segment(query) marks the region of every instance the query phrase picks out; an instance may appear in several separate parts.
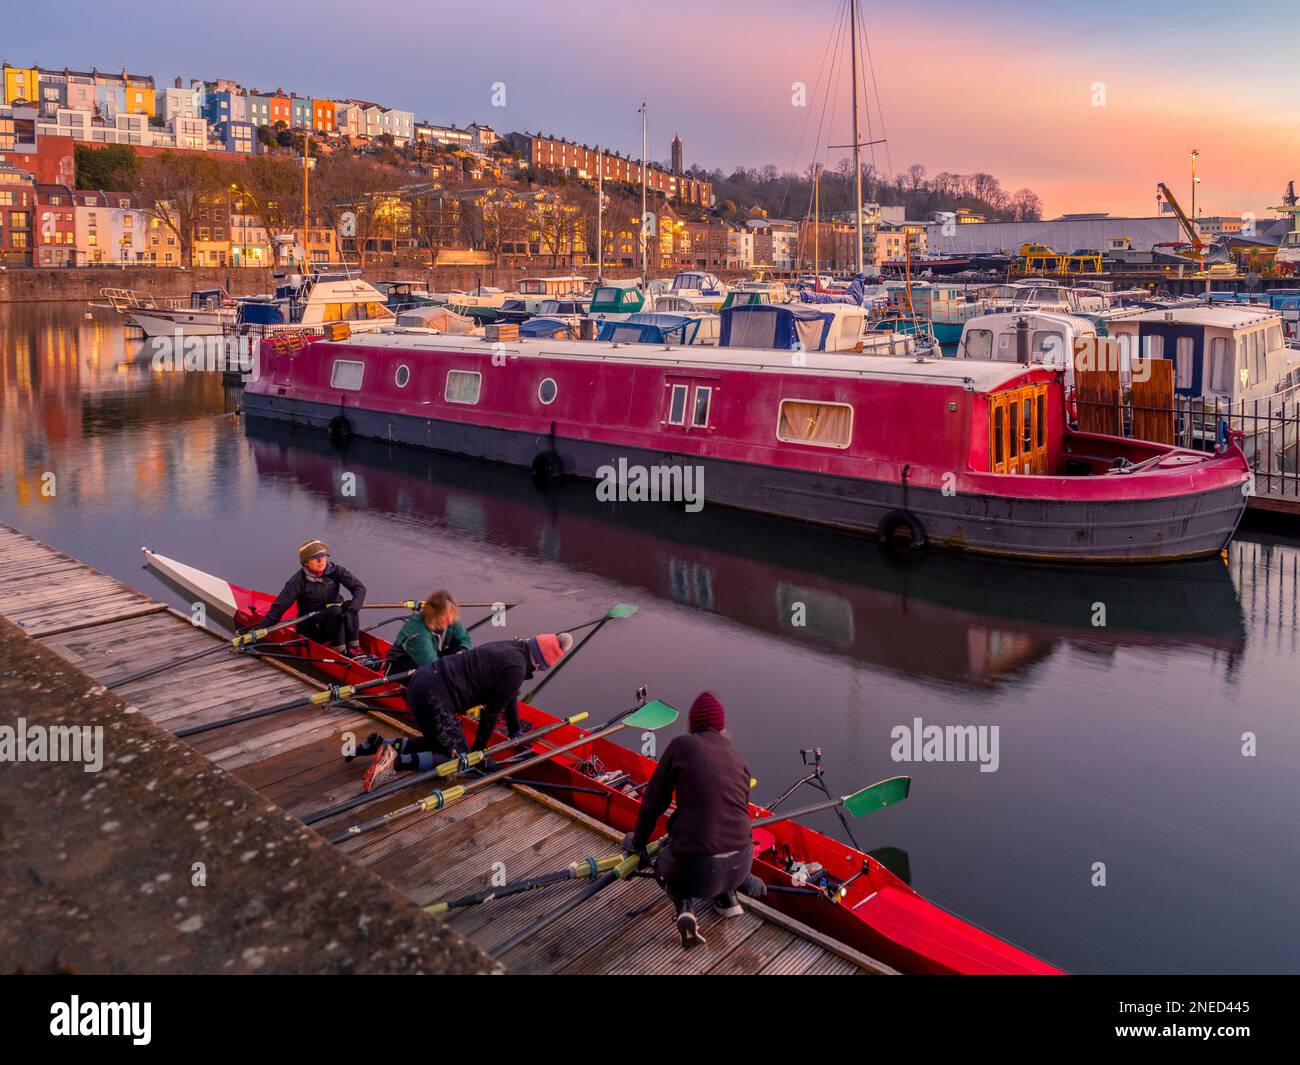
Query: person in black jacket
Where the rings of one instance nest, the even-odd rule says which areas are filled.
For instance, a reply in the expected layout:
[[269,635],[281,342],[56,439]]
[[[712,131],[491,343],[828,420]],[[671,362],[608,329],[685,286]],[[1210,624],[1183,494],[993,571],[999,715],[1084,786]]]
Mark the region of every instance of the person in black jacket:
[[[362,782],[367,793],[401,770],[427,770],[446,758],[486,749],[499,719],[504,715],[509,736],[515,737],[522,731],[517,702],[522,684],[537,672],[551,668],[573,644],[571,633],[541,634],[531,639],[495,642],[432,661],[420,667],[411,678],[407,690],[407,704],[423,736],[380,743]],[[459,717],[477,705],[482,708],[472,748],[466,741]]]
[[[286,582],[281,592],[265,615],[254,627],[270,626],[279,622],[290,606],[296,604],[299,617],[325,608],[323,613],[296,626],[296,631],[307,638],[329,645],[337,652],[355,657],[361,653],[358,613],[365,600],[366,590],[363,584],[345,568],[330,561],[328,545],[316,538],[299,547],[300,569]],[[340,589],[346,589],[352,597],[344,603]]]
[[712,900],[717,911],[728,918],[742,914],[736,891],[757,897],[765,894],[765,885],[751,873],[753,845],[749,819],[750,773],[725,732],[725,709],[715,695],[706,691],[696,698],[689,712],[689,735],[677,737],[669,744],[644,793],[635,830],[624,837],[623,848],[629,854],[646,848],[659,820],[676,795],[676,808],[668,822],[668,842],[656,857],[656,874],[674,903],[683,947],[689,948],[706,941],[700,933],[695,908],[698,901]]

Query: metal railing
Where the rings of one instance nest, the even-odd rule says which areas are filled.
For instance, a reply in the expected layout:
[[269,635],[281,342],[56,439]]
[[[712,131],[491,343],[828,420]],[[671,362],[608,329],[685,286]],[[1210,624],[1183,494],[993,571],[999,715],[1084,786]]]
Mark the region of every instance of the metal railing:
[[1144,439],[1196,450],[1212,451],[1225,445],[1231,435],[1237,435],[1255,476],[1253,495],[1300,500],[1300,385],[1263,398],[1233,402],[1217,399],[1211,401],[1198,397],[1175,397],[1172,406],[1135,405],[1128,394],[1105,401],[1075,397],[1072,402],[1076,410],[1075,424],[1086,429],[1111,435]]

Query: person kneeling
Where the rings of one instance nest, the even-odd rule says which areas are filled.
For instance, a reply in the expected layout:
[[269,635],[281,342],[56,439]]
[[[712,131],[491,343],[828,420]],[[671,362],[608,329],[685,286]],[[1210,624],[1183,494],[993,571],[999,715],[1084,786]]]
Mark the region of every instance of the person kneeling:
[[[422,736],[380,743],[362,783],[367,793],[401,770],[429,770],[441,761],[485,749],[503,713],[511,739],[522,733],[517,703],[522,685],[536,673],[551,668],[573,644],[571,633],[541,634],[531,639],[495,642],[429,662],[412,675],[407,691],[407,703]],[[482,708],[473,744],[467,744],[460,717],[477,705]]]
[[714,694],[705,691],[693,702],[689,714],[689,733],[671,741],[645,790],[635,830],[623,838],[623,849],[630,854],[645,849],[657,822],[676,796],[676,808],[668,823],[668,842],[657,854],[656,875],[675,905],[677,927],[685,949],[706,942],[698,929],[697,904],[711,900],[716,910],[725,917],[739,916],[742,912],[736,892],[760,898],[767,892],[761,880],[752,875],[753,843],[749,820],[750,774],[726,733],[724,708]]

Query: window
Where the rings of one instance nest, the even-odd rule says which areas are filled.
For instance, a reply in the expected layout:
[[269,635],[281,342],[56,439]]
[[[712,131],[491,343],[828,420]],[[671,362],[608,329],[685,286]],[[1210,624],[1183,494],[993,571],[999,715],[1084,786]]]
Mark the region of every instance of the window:
[[333,365],[331,375],[331,387],[346,390],[359,391],[361,387],[364,369],[364,363],[358,361],[336,360]]
[[402,364],[397,367],[395,374],[395,382],[398,388],[405,388],[409,382],[410,376],[410,371],[409,366]]
[[1213,337],[1210,344],[1208,389],[1221,394],[1231,394],[1233,381],[1233,364],[1228,348],[1229,340],[1223,337]]
[[853,408],[847,404],[796,400],[781,400],[776,437],[782,441],[825,447],[848,448],[851,440],[853,415]]
[[708,428],[712,387],[697,386],[695,390],[694,405],[691,424],[692,428]]
[[444,396],[446,402],[457,404],[473,405],[479,403],[482,376],[479,372],[454,370],[448,372]]
[[685,425],[685,417],[688,389],[687,385],[672,385],[668,423],[672,425]]
[[1181,336],[1176,338],[1175,351],[1175,386],[1179,389],[1192,389],[1195,370],[1195,338],[1188,336]]
[[540,383],[538,391],[538,397],[542,403],[548,405],[555,401],[557,394],[557,386],[555,380],[548,377]]
[[1151,359],[1164,357],[1164,337],[1156,335],[1149,335],[1142,338],[1142,345],[1144,352],[1143,358]]

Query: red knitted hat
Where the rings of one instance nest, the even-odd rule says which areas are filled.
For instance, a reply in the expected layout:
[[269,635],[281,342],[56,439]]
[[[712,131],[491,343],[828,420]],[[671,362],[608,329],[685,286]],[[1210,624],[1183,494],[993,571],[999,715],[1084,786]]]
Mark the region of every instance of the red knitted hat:
[[540,634],[529,641],[534,651],[534,664],[544,670],[553,666],[573,645],[573,637],[568,632],[556,634]]
[[719,731],[725,729],[725,713],[722,704],[711,692],[705,691],[694,700],[689,712],[689,731],[693,733],[711,729]]

